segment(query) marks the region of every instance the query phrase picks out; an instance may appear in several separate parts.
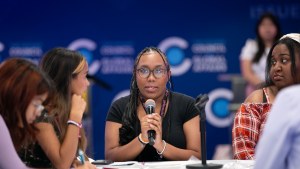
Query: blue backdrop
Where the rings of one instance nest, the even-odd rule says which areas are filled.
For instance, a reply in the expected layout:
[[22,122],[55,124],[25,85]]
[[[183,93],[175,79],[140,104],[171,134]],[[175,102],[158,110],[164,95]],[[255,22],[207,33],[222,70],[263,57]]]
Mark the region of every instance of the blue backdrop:
[[111,90],[105,89],[93,83],[88,93],[89,99],[89,111],[91,119],[91,156],[96,159],[104,158],[104,131],[106,114],[113,100],[129,93],[129,86],[134,59],[140,50],[147,46],[158,46],[167,54],[172,66],[173,79],[175,86],[175,91],[181,92],[194,97],[201,93],[208,93],[211,98],[206,108],[207,116],[207,143],[208,159],[212,158],[217,145],[231,143],[231,133],[232,115],[227,109],[228,102],[232,99],[232,93],[230,89],[230,76],[240,73],[239,57],[240,51],[247,38],[255,38],[254,28],[257,19],[262,12],[268,10],[276,14],[280,19],[283,33],[300,32],[300,2],[295,0],[285,1],[263,1],[259,0],[245,1],[188,0],[182,1],[161,1],[157,0],[145,1],[134,0],[70,1],[31,1],[11,0],[6,2],[0,2],[0,62],[11,56],[17,56],[27,58],[37,62],[47,50],[59,46],[66,47],[82,52],[87,58],[89,62],[91,75],[104,81],[110,86]]

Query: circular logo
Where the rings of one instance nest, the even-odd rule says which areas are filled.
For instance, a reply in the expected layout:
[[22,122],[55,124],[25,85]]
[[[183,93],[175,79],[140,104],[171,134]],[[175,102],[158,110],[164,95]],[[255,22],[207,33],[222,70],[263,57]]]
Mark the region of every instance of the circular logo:
[[232,92],[230,90],[222,88],[219,88],[212,91],[208,94],[209,96],[209,101],[207,102],[206,109],[205,107],[207,119],[209,123],[216,127],[227,127],[231,125],[232,123],[233,115],[228,109],[228,105],[233,96]]
[[191,59],[187,58],[185,58],[184,51],[188,46],[188,42],[185,40],[179,37],[169,37],[160,42],[160,43],[158,46],[162,51],[166,53],[168,59],[171,67],[172,75],[177,76],[181,75],[187,72],[190,68],[192,64]]
[[172,47],[168,49],[167,48],[166,54],[167,56],[171,56],[173,57],[168,57],[168,59],[170,63],[172,66],[176,66],[181,64],[184,58],[184,54],[182,50],[180,48],[176,47]]
[[76,50],[80,52],[85,57],[87,61],[90,66],[89,67],[89,74],[93,75],[94,74],[100,69],[100,61],[98,61],[94,60],[92,51],[94,51],[95,50],[97,46],[95,42],[89,39],[82,38],[80,39],[75,40],[69,44],[68,48],[71,50]]

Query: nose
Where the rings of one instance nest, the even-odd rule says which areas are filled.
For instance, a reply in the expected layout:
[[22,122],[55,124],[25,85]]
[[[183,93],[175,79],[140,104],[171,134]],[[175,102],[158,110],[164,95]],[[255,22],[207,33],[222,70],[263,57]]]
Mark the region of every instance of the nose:
[[276,71],[281,71],[282,69],[282,65],[280,63],[276,63],[275,68]]
[[156,79],[154,75],[154,73],[155,72],[151,71],[147,79],[149,80],[147,81],[154,81]]

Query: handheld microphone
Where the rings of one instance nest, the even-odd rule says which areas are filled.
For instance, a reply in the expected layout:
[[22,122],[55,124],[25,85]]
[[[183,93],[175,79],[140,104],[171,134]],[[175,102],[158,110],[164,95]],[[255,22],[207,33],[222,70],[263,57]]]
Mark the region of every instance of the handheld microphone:
[[[156,105],[154,100],[152,99],[148,99],[145,103],[146,110],[146,114],[151,114],[155,112],[155,107]],[[155,141],[155,136],[156,134],[154,130],[149,130],[148,133],[148,137],[149,143],[150,145],[154,145]]]

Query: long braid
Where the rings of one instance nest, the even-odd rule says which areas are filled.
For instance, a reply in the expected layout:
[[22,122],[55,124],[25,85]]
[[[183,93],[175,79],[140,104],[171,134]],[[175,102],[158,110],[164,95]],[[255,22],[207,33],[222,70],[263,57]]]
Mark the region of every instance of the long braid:
[[138,99],[139,91],[137,86],[136,77],[136,68],[140,58],[144,52],[141,52],[138,56],[135,62],[135,64],[133,70],[133,74],[130,85],[130,97],[129,102],[123,115],[122,122],[122,127],[119,129],[120,137],[119,143],[120,145],[124,145],[131,141],[135,136],[134,134],[135,129],[133,125],[137,119],[136,110],[138,106]]

